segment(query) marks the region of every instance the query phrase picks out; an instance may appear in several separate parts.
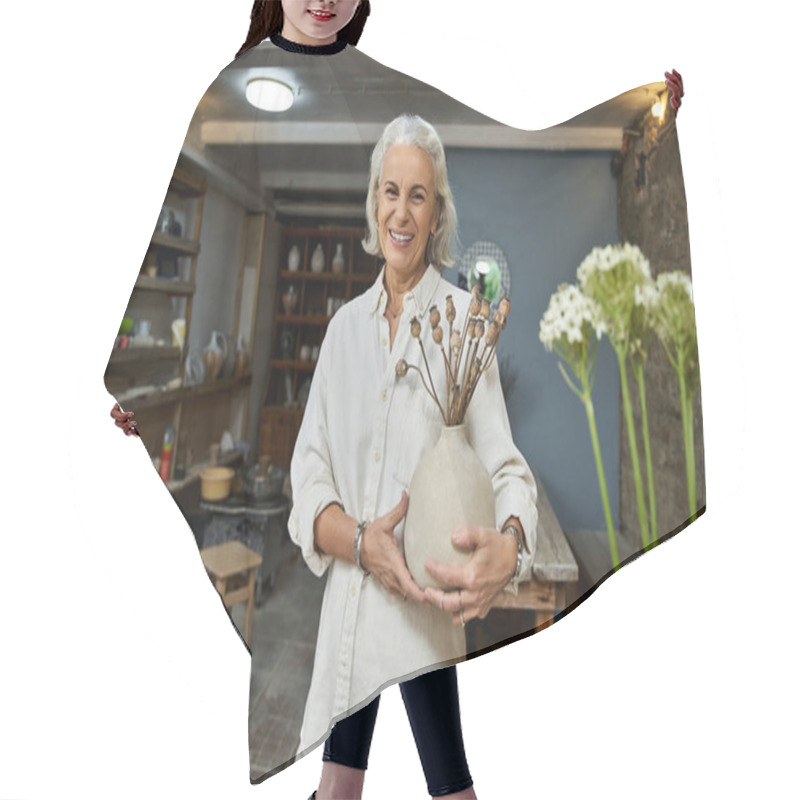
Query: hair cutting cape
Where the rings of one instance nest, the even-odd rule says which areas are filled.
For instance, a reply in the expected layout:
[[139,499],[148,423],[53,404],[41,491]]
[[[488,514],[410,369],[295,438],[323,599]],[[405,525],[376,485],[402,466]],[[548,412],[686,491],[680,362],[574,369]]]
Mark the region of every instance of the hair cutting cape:
[[[311,50],[267,41],[225,67],[197,106],[132,293],[106,373],[106,387],[137,419],[143,442],[204,551],[237,540],[260,559],[253,586],[246,571],[228,582],[232,619],[251,648],[250,747],[252,781],[264,780],[324,739],[334,721],[364,704],[387,685],[443,664],[474,657],[540,629],[574,608],[619,567],[683,528],[705,510],[701,412],[686,208],[675,121],[661,82],[638,88],[551,129],[529,132],[508,128],[418,81],[387,68],[349,46]],[[396,379],[393,366],[401,351],[379,350],[382,260],[362,250],[371,151],[388,122],[408,112],[432,123],[442,138],[459,225],[455,267],[427,273],[411,298],[425,312],[451,290],[459,303],[477,280],[495,303],[507,293],[513,307],[492,374],[471,418],[471,434],[485,443],[486,458],[518,465],[513,501],[496,503],[534,527],[518,591],[503,591],[486,618],[459,626],[436,607],[413,611],[350,563],[332,562],[313,546],[313,514],[335,500],[355,519],[386,513],[410,481],[419,426],[429,433],[440,423],[419,401],[392,401],[381,411],[383,394],[410,390],[419,375]],[[285,94],[294,102],[284,111],[259,110],[245,98],[249,92]],[[207,471],[213,461],[238,471],[218,502]],[[256,599],[250,623],[246,604],[249,586]],[[271,78],[266,90],[250,81]],[[523,702],[514,714],[534,713]],[[237,599],[234,579],[245,582]],[[250,469],[262,458],[260,476]]]

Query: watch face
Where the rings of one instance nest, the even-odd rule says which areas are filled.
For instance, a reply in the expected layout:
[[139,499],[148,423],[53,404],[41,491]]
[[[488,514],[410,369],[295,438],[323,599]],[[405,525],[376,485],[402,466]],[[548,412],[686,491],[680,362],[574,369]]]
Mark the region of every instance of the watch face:
[[482,296],[489,300],[494,307],[504,297],[510,297],[511,286],[510,271],[506,257],[502,250],[496,243],[486,240],[477,240],[465,251],[458,264],[458,285],[469,291],[477,284],[481,291]]

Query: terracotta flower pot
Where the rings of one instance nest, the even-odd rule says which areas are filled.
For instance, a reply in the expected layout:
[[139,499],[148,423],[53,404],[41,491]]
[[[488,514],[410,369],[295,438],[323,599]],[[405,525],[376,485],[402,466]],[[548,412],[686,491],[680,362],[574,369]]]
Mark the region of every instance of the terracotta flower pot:
[[462,565],[468,561],[471,551],[455,547],[452,542],[452,534],[458,528],[468,525],[495,528],[495,503],[493,487],[488,472],[469,444],[466,435],[466,425],[443,427],[437,443],[423,455],[412,477],[408,492],[409,502],[405,523],[403,539],[406,562],[414,579],[422,589],[427,587],[448,588],[433,578],[425,568],[426,561],[432,560],[451,565]]

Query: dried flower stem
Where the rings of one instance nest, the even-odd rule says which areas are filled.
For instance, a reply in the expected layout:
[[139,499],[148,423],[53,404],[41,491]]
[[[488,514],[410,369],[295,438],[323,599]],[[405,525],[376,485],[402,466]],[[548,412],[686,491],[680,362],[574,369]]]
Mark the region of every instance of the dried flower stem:
[[447,417],[435,393],[435,387],[423,345],[420,338],[418,340],[421,351],[432,390],[432,395],[434,398],[445,422],[447,425]]
[[420,369],[416,365],[408,364],[408,369],[412,369],[418,372],[422,381],[423,385],[425,389],[437,405],[439,408],[441,415],[446,419],[444,412],[440,403],[434,392],[429,388],[425,380],[424,375]]

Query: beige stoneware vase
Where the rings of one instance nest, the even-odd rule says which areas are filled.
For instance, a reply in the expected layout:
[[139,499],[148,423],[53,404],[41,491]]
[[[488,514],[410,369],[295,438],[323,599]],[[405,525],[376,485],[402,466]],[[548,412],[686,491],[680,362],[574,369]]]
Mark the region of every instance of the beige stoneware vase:
[[469,560],[470,551],[455,547],[452,542],[452,533],[458,528],[466,525],[495,528],[495,505],[493,488],[488,472],[469,444],[466,434],[466,425],[444,427],[436,444],[423,455],[413,475],[409,488],[409,502],[403,536],[405,556],[410,573],[420,587],[448,588],[432,577],[425,568],[426,561],[431,560],[452,565],[463,565]]

